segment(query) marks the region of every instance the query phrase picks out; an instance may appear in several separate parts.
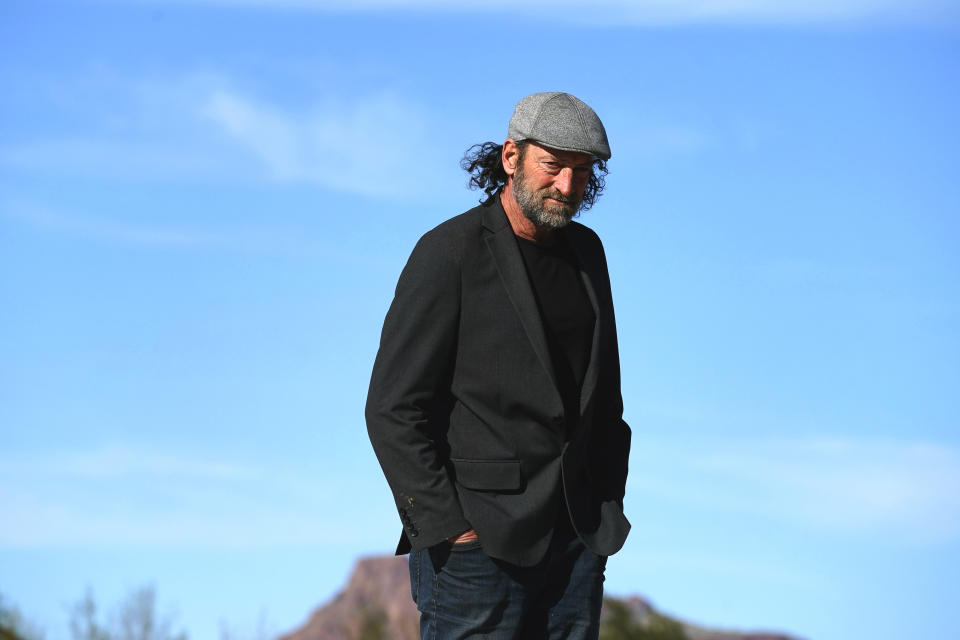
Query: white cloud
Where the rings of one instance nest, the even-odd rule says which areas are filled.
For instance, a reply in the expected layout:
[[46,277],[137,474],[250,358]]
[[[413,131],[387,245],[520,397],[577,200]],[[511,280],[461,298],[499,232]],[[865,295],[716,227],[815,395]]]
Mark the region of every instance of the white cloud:
[[637,439],[632,462],[638,472],[631,474],[630,489],[704,509],[787,520],[821,529],[855,533],[864,532],[918,542],[960,538],[960,451],[947,446],[908,441],[841,438],[785,439],[746,441],[657,441]]
[[22,226],[48,233],[59,234],[102,244],[153,250],[194,251],[214,251],[255,256],[303,257],[341,267],[350,266],[392,265],[391,259],[372,250],[362,251],[302,223],[285,222],[281,216],[273,216],[261,222],[249,223],[232,219],[229,211],[205,219],[203,224],[182,221],[166,222],[162,219],[145,221],[123,209],[110,215],[92,215],[84,211],[55,208],[23,200],[0,201],[0,223]]
[[427,124],[431,118],[425,111],[395,95],[383,94],[348,102],[341,102],[294,113],[226,89],[217,89],[209,93],[201,112],[225,134],[237,142],[258,160],[274,180],[317,184],[331,189],[392,198],[405,198],[429,188],[420,177],[443,167],[429,165],[438,162],[437,155],[429,153],[430,141]]
[[61,212],[50,208],[17,202],[0,204],[0,218],[22,222],[45,231],[68,234],[114,244],[139,247],[184,249],[201,248],[214,248],[244,251],[258,250],[273,245],[285,246],[284,238],[269,229],[246,229],[234,227],[218,230],[154,225],[128,222]]
[[105,133],[98,137],[89,134],[24,141],[8,144],[0,149],[0,164],[21,169],[59,172],[75,176],[127,180],[188,179],[192,181],[223,177],[223,164],[209,148],[199,148],[195,145],[180,145],[175,142],[158,138],[135,140]]
[[112,478],[117,479],[132,476],[169,476],[228,479],[252,476],[254,472],[250,467],[213,459],[193,457],[179,453],[157,451],[121,444],[111,444],[87,450],[58,452],[42,456],[14,456],[8,453],[0,456],[0,475],[8,474],[22,476],[34,475],[67,477],[75,480]]
[[603,24],[664,26],[694,24],[765,24],[782,25],[837,24],[869,22],[931,22],[958,18],[957,4],[950,0],[629,0],[597,0],[589,3],[582,0],[461,0],[457,2],[446,0],[181,0],[181,3],[236,7],[253,7],[274,10],[328,11],[332,12],[409,9],[462,13],[504,11],[550,21]]
[[[344,481],[330,470],[291,466],[282,461],[235,459],[160,448],[116,443],[92,448],[29,454],[7,452],[0,456],[0,505],[10,526],[0,527],[0,546],[137,544],[251,547],[274,545],[337,543],[347,541],[377,544],[383,536],[364,533],[394,526],[391,505],[374,460],[360,461],[349,477],[354,492],[369,496],[374,503],[344,504],[337,489]],[[809,530],[913,544],[955,541],[960,535],[960,451],[952,447],[916,442],[846,438],[713,441],[650,440],[637,437],[634,441],[628,499],[633,508],[652,498],[675,505],[703,521],[759,518],[787,523],[798,535]]]
[[66,78],[39,75],[30,79],[29,91],[45,101],[40,110],[51,108],[72,124],[52,134],[47,128],[13,127],[0,149],[0,165],[33,172],[50,172],[74,177],[149,182],[171,180],[197,182],[227,179],[235,163],[227,163],[228,154],[211,145],[204,131],[204,122],[195,114],[197,97],[226,80],[214,74],[198,73],[148,79],[120,74],[101,68],[95,71]]
[[[331,490],[343,484],[340,478],[323,476],[317,468],[297,468],[284,461],[259,459],[255,462],[231,459],[223,455],[199,455],[176,449],[150,448],[120,442],[92,448],[27,454],[10,452],[0,455],[0,509],[4,515],[4,526],[0,528],[0,547],[97,546],[139,545],[238,548],[351,543],[376,545],[393,519],[388,497],[374,468],[369,474],[350,480],[357,489],[382,498],[374,515],[369,504],[343,503],[341,492]],[[359,486],[369,479],[370,487]]]
[[79,99],[76,104],[62,105],[81,126],[53,137],[47,132],[21,132],[0,146],[0,165],[33,172],[50,172],[75,177],[140,182],[173,181],[184,183],[306,185],[389,200],[404,200],[431,192],[431,186],[422,175],[457,175],[456,161],[438,150],[444,141],[444,119],[391,90],[352,98],[334,93],[313,96],[296,107],[284,105],[232,88],[230,79],[216,73],[192,73],[173,78],[133,79],[107,74],[93,75],[73,88],[79,96],[108,95],[112,107],[107,111],[94,99]]
[[41,548],[53,546],[92,547],[143,546],[246,549],[306,545],[326,545],[356,540],[365,541],[362,529],[351,529],[352,523],[326,518],[307,508],[301,511],[274,507],[267,502],[244,501],[227,492],[211,497],[204,505],[190,504],[164,508],[140,504],[110,504],[113,494],[83,501],[27,492],[18,492],[5,488],[0,490],[0,500],[7,525],[0,533],[0,547]]
[[[299,101],[282,102],[278,95],[238,88],[235,81],[221,73],[197,72],[170,77],[132,78],[105,72],[73,80],[64,91],[81,97],[71,103],[57,93],[57,108],[67,110],[80,126],[51,137],[50,132],[23,130],[0,145],[0,165],[32,173],[143,184],[165,183],[224,186],[243,184],[317,187],[330,191],[401,202],[428,196],[434,202],[448,197],[460,203],[465,177],[457,164],[463,150],[478,140],[463,120],[449,119],[392,89],[353,97],[333,90],[316,92]],[[659,118],[635,131],[636,113],[611,114],[610,125],[621,130],[619,148],[647,157],[694,153],[719,144],[716,136],[692,125]],[[73,226],[75,232],[121,239],[136,244],[176,246],[222,242],[197,230],[184,233],[120,227],[93,222],[70,222],[52,212],[30,212],[32,218],[51,227]],[[96,97],[104,95],[112,107],[107,111]],[[44,95],[42,80],[34,79],[35,90]]]

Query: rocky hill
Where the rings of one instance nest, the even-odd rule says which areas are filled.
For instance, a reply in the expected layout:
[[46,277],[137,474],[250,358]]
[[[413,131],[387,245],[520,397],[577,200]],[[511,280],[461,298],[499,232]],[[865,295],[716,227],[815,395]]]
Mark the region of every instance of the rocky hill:
[[[411,599],[406,557],[381,556],[362,559],[358,561],[344,589],[329,602],[316,609],[302,627],[283,636],[278,640],[418,640],[418,613]],[[605,599],[600,640],[800,640],[795,637],[777,633],[720,631],[699,626],[661,614],[645,599],[635,596],[625,599],[609,597]]]

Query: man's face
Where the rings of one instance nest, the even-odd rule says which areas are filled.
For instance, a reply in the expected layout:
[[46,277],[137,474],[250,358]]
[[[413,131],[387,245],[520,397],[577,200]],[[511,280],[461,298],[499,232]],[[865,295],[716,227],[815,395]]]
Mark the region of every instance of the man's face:
[[566,225],[579,211],[584,192],[592,171],[594,158],[591,154],[550,149],[531,142],[523,149],[514,174],[512,188],[514,197],[524,215],[537,226],[558,229]]

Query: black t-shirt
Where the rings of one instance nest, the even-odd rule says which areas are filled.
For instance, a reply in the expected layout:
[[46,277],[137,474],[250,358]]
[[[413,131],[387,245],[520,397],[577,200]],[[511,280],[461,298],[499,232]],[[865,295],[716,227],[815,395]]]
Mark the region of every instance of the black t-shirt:
[[595,320],[594,310],[586,293],[574,253],[564,240],[562,233],[555,233],[550,244],[533,242],[517,236],[517,238],[542,318],[556,377],[564,404],[568,434],[575,425],[580,412],[579,397],[591,351]]

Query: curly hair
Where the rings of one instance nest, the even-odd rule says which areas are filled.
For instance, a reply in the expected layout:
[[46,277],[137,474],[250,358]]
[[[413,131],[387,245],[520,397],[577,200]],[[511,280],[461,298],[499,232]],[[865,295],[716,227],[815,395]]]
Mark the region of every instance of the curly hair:
[[[468,186],[471,190],[482,189],[487,196],[480,201],[486,205],[507,182],[508,178],[502,164],[502,145],[489,141],[469,147],[460,162],[461,168],[469,173]],[[580,210],[585,211],[589,210],[600,196],[605,186],[605,177],[608,173],[606,162],[598,158],[594,160],[591,173],[584,191]],[[518,162],[522,162],[529,141],[524,140],[516,143],[518,148]]]

